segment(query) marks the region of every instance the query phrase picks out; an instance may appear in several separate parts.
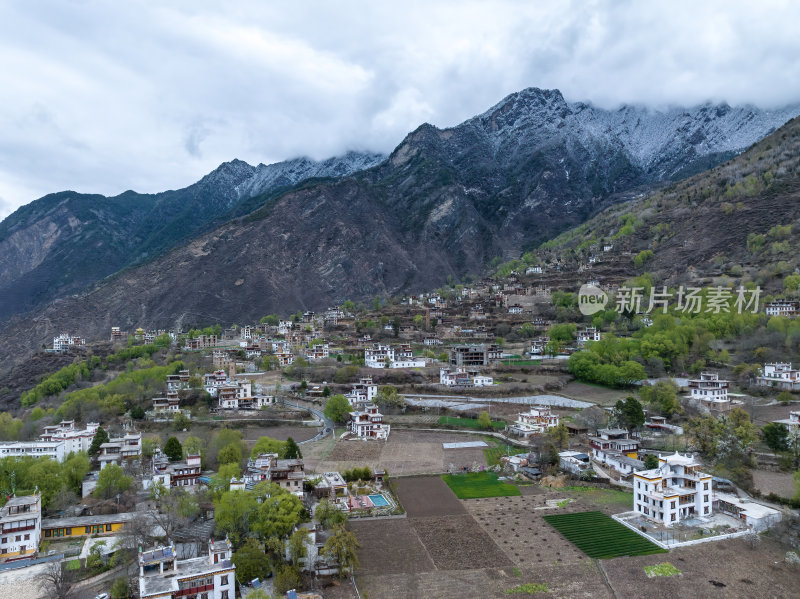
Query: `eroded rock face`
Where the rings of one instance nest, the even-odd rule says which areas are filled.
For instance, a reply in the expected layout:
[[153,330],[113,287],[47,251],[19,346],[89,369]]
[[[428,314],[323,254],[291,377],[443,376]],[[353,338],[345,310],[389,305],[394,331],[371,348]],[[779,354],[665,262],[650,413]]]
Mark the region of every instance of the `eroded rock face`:
[[385,159],[381,154],[352,153],[320,162],[302,158],[271,165],[253,166],[238,160],[225,163],[195,184],[184,189],[154,194],[127,192],[115,197],[64,192],[48,195],[18,210],[0,224],[0,321],[38,306],[50,300],[74,293],[119,270],[152,258],[228,219],[239,208],[248,212],[246,202],[256,196],[299,183],[313,177],[337,178],[374,165]]

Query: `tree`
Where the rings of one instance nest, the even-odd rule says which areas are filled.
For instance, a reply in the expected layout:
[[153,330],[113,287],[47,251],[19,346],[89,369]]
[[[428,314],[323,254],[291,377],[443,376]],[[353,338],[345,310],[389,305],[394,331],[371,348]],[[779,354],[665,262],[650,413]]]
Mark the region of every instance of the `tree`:
[[628,397],[624,400],[618,400],[614,408],[614,415],[620,426],[630,431],[632,431],[640,427],[644,424],[645,418],[641,403],[633,397]]
[[241,444],[243,436],[241,431],[228,428],[222,428],[215,434],[207,445],[206,456],[207,467],[212,468],[216,468],[218,464],[218,454],[220,450],[231,443],[237,442]]
[[263,579],[267,578],[271,572],[271,563],[269,558],[263,550],[262,545],[256,540],[250,537],[232,556],[232,561],[236,568],[236,577],[239,582],[245,584],[256,578]]
[[286,459],[302,459],[302,455],[301,451],[299,447],[292,437],[288,437],[284,445],[284,449],[282,453],[282,457]]
[[245,491],[229,491],[222,494],[220,498],[214,501],[215,511],[214,516],[217,534],[228,535],[235,548],[239,547],[250,531],[251,523],[256,513],[257,503],[253,493]]
[[219,453],[217,458],[220,465],[229,464],[239,464],[242,460],[242,452],[241,443],[231,443],[223,448]]
[[682,411],[678,395],[678,387],[673,381],[658,381],[654,386],[644,385],[640,391],[640,396],[643,401],[655,408],[664,416],[669,417]]
[[62,475],[65,479],[65,483],[69,489],[77,493],[81,490],[82,482],[85,477],[91,468],[91,464],[87,455],[80,451],[79,453],[70,455],[62,465]]
[[794,398],[792,394],[788,390],[784,390],[777,394],[776,400],[780,402],[785,403],[791,402]]
[[345,396],[340,394],[337,394],[328,399],[324,409],[324,413],[325,417],[337,423],[344,423],[352,407]]
[[158,439],[153,438],[149,437],[142,438],[142,453],[144,457],[150,458],[155,454],[155,449],[159,448],[159,443]]
[[239,463],[228,463],[219,466],[218,472],[210,478],[209,485],[215,496],[219,496],[223,493],[229,490],[230,481],[233,477],[238,479],[241,474],[241,469]]
[[38,586],[41,591],[45,593],[45,596],[54,599],[67,599],[73,596],[71,592],[72,585],[67,574],[60,561],[51,562],[42,573],[37,578]]
[[598,406],[591,406],[584,409],[575,417],[576,422],[581,423],[589,429],[590,433],[594,434],[597,430],[605,425],[608,418],[606,411]]
[[125,475],[122,467],[115,464],[110,464],[102,468],[98,476],[97,484],[93,494],[97,497],[107,499],[112,497],[129,489],[133,483],[133,479]]
[[181,444],[177,438],[173,436],[170,436],[164,446],[163,453],[172,461],[180,461],[183,456],[183,449]]
[[484,429],[490,430],[492,427],[492,423],[488,411],[482,411],[477,419],[479,428]]
[[109,437],[107,432],[102,427],[98,427],[98,428],[89,447],[88,454],[93,457],[99,454],[101,449],[101,444],[109,442]]
[[787,451],[789,448],[789,429],[783,424],[771,422],[764,426],[761,430],[762,437],[765,443],[771,450],[776,452]]
[[139,405],[131,407],[130,414],[132,419],[140,420],[145,417],[145,411],[143,407]]
[[396,387],[392,385],[381,386],[375,398],[375,403],[382,406],[399,407],[405,405],[405,400],[400,396]]
[[280,596],[285,595],[289,590],[299,588],[301,581],[299,569],[294,566],[287,564],[285,564],[279,568],[276,574],[274,584],[274,590]]
[[644,458],[645,469],[649,470],[657,468],[659,465],[659,457],[655,454],[647,454]]
[[330,397],[331,393],[331,390],[329,386],[327,385],[325,385],[323,389],[322,396],[325,397]]
[[298,497],[275,483],[267,482],[260,482],[253,491],[258,503],[256,515],[251,523],[250,530],[254,532],[263,540],[273,537],[284,538],[289,535],[293,528],[304,520],[305,512],[302,502]]
[[358,567],[359,562],[357,554],[357,549],[361,546],[353,533],[347,530],[344,525],[339,524],[333,530],[333,534],[326,542],[320,553],[327,558],[335,561],[339,566],[339,573],[340,577],[344,577],[353,571]]
[[347,520],[347,516],[333,503],[328,500],[323,498],[316,507],[314,513],[315,518],[323,529],[327,529],[337,525],[342,524]]
[[130,596],[130,592],[128,583],[127,579],[123,577],[118,577],[113,583],[110,591],[112,599],[128,599]]
[[190,419],[181,411],[178,411],[175,415],[173,419],[173,425],[176,431],[181,431],[185,430],[190,427],[191,423]]
[[182,445],[183,454],[184,458],[189,455],[202,455],[203,445],[203,441],[198,437],[194,436],[190,436],[185,439]]
[[290,535],[288,542],[290,559],[291,563],[298,567],[299,567],[301,559],[307,556],[307,548],[306,544],[309,539],[307,529],[299,528]]
[[567,449],[569,442],[569,433],[565,423],[559,423],[557,426],[553,427],[548,430],[548,435],[554,444],[560,449]]
[[286,442],[280,441],[267,436],[261,436],[255,444],[251,452],[251,457],[256,458],[259,454],[266,453],[273,453],[282,456],[285,452],[285,448]]

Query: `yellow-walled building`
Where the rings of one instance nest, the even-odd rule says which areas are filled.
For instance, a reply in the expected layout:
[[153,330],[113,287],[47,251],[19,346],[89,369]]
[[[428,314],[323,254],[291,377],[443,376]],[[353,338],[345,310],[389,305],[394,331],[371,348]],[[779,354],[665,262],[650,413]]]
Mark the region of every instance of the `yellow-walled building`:
[[121,531],[124,525],[134,517],[134,513],[122,513],[118,514],[47,519],[42,520],[42,540],[61,538],[74,538],[92,535],[108,535],[115,534]]

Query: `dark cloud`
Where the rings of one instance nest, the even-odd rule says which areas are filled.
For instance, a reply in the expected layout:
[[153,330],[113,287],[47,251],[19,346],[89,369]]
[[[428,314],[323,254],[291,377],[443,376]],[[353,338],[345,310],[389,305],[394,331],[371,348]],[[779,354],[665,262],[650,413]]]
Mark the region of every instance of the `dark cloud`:
[[246,2],[110,3],[97,1],[45,4],[19,0],[0,4],[0,133],[0,215],[47,192],[66,189],[113,194],[129,188],[149,192],[188,185],[224,161],[237,157],[253,163],[276,161],[304,154],[318,159],[353,149],[388,151],[422,121],[448,127],[485,110],[509,93],[530,86],[560,88],[567,99],[587,101],[606,107],[632,102],[657,107],[713,100],[772,107],[800,101],[800,37],[796,34],[800,5],[787,2],[550,2],[527,2],[284,3]]

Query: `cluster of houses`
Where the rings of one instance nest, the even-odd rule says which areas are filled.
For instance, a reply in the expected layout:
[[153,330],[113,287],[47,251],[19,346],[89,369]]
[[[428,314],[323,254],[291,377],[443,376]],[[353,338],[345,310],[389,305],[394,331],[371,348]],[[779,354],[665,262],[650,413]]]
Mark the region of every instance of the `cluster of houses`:
[[58,336],[53,338],[53,345],[51,350],[47,350],[56,353],[64,353],[77,348],[82,348],[86,346],[86,339],[79,336],[66,333],[63,333]]
[[365,349],[364,354],[365,366],[371,368],[422,368],[427,365],[427,361],[423,358],[414,357],[410,344],[404,344],[393,346],[388,345],[374,344],[373,346]]
[[557,414],[553,413],[551,408],[547,406],[536,405],[531,407],[529,412],[519,413],[514,423],[507,426],[505,431],[510,435],[516,436],[523,439],[529,439],[535,435],[546,433],[551,428],[559,426],[559,418]]
[[[72,452],[87,451],[99,427],[99,423],[87,423],[86,429],[77,429],[73,420],[65,420],[56,425],[46,426],[37,441],[22,441],[0,442],[0,457],[47,457],[62,463]],[[109,464],[121,465],[125,461],[140,458],[142,453],[141,432],[127,431],[122,437],[110,438],[108,442],[101,444],[98,458],[101,468]]]

